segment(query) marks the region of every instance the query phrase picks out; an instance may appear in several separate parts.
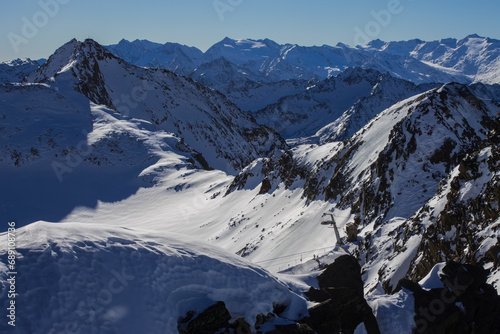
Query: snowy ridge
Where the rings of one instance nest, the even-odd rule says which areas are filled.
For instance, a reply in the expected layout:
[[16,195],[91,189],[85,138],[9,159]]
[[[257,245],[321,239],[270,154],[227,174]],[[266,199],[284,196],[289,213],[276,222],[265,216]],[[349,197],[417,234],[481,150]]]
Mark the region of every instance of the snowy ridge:
[[[241,318],[254,325],[258,314],[268,314],[276,304],[285,305],[287,309],[281,316],[297,320],[307,314],[305,301],[290,291],[287,286],[268,273],[245,260],[219,249],[192,241],[180,241],[187,239],[183,236],[100,225],[76,224],[52,224],[39,222],[17,230],[18,271],[24,273],[18,277],[19,301],[23,306],[24,314],[16,324],[16,328],[24,332],[37,333],[61,332],[78,329],[84,332],[101,331],[127,333],[147,332],[154,333],[176,333],[179,318],[184,317],[188,311],[200,312],[218,301],[223,301],[234,320]],[[2,263],[0,267],[1,295],[5,295],[5,290],[8,269]],[[0,251],[2,262],[6,261],[6,251]],[[2,306],[6,307],[8,300],[2,297]],[[8,325],[2,321],[1,330],[6,330]],[[40,308],[41,299],[46,303]],[[53,296],[46,300],[47,293]]]
[[[474,82],[493,84],[500,83],[500,75],[498,71],[500,59],[500,42],[492,39],[471,35],[462,40],[451,39],[429,42],[417,40],[394,42],[372,41],[368,45],[352,47],[340,43],[336,46],[318,46],[306,47],[294,44],[281,45],[268,39],[260,40],[226,38],[210,47],[205,53],[197,49],[174,43],[159,44],[144,40],[131,42],[124,40],[117,44],[106,47],[113,53],[131,63],[141,66],[168,69],[183,75],[187,75],[209,87],[220,90],[232,101],[242,109],[255,111],[278,101],[281,97],[299,93],[310,85],[296,87],[290,91],[290,80],[298,80],[302,82],[323,80],[338,75],[347,69],[353,67],[375,70],[382,73],[387,73],[396,78],[413,82],[416,84],[456,82],[467,84]],[[269,94],[259,86],[265,85],[274,92]],[[236,75],[228,80],[228,74]]]
[[387,73],[383,74],[377,71],[358,68],[349,68],[337,76],[321,82],[301,93],[281,98],[278,102],[256,112],[255,117],[259,123],[268,125],[279,124],[278,130],[286,139],[310,137],[303,141],[316,142],[335,141],[347,139],[366,124],[378,113],[400,101],[440,85],[434,84],[416,85],[410,82],[394,78]]
[[126,115],[152,122],[159,129],[178,134],[189,146],[201,153],[210,166],[233,173],[241,168],[257,157],[265,155],[276,148],[285,148],[285,144],[279,135],[271,129],[257,125],[250,116],[242,112],[221,94],[213,91],[189,79],[165,70],[140,68],[127,63],[113,55],[94,41],[88,40],[82,43],[73,40],[62,47],[35,73],[28,77],[28,82],[63,82],[74,87],[96,104],[103,104]]
[[393,54],[409,56],[432,66],[439,70],[456,76],[459,81],[468,80],[471,82],[498,83],[499,69],[500,41],[494,39],[482,37],[475,34],[466,37],[460,40],[450,38],[437,41],[427,42],[416,40],[397,42],[385,42],[371,43],[364,47],[365,50],[379,52],[383,54]]
[[[499,83],[498,63],[499,59],[499,41],[475,35],[471,35],[461,40],[449,39],[428,42],[416,40],[394,42],[372,41],[368,45],[352,47],[344,44],[306,47],[293,44],[280,45],[268,39],[260,40],[226,38],[215,44],[203,54],[200,50],[168,42],[164,46],[146,41],[129,42],[123,39],[119,44],[108,46],[111,51],[128,61],[138,65],[161,67],[174,70],[161,64],[169,64],[178,54],[171,49],[180,49],[187,57],[186,64],[207,63],[219,58],[223,57],[233,64],[244,67],[247,71],[261,74],[263,80],[271,80],[325,78],[337,75],[347,68],[356,66],[390,73],[396,77],[419,83],[424,82],[441,82],[458,81],[462,83],[478,82]],[[148,57],[158,59],[157,63],[152,63]]]
[[17,59],[5,62],[0,62],[0,84],[9,83],[14,83],[22,81],[23,78],[30,73],[38,69],[39,65],[37,62],[32,60],[28,58],[29,59]]
[[152,42],[145,40],[135,40],[131,42],[123,39],[117,44],[106,46],[109,50],[119,57],[128,61],[136,65],[145,67],[164,68],[183,75],[187,75],[200,65],[203,59],[203,53],[196,48],[183,45],[176,43],[169,43],[161,44]]

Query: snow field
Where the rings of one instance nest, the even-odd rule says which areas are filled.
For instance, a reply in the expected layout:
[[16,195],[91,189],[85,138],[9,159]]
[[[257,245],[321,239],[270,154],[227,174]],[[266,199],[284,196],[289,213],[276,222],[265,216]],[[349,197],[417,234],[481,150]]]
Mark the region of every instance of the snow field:
[[[17,283],[19,311],[17,325],[21,331],[33,333],[80,333],[136,333],[140,332],[161,333],[175,333],[178,320],[191,310],[199,312],[218,301],[224,301],[234,320],[242,316],[250,324],[254,324],[257,314],[272,312],[274,303],[289,306],[282,316],[291,319],[298,319],[307,314],[305,300],[291,292],[286,285],[262,269],[239,257],[212,246],[208,246],[198,241],[186,241],[186,236],[149,232],[114,226],[79,224],[54,224],[39,222],[18,229],[17,244],[18,257],[17,264],[19,274]],[[6,287],[6,268],[0,268],[2,290]],[[6,294],[2,291],[1,305],[7,305]],[[4,258],[6,254],[3,250],[0,257]]]

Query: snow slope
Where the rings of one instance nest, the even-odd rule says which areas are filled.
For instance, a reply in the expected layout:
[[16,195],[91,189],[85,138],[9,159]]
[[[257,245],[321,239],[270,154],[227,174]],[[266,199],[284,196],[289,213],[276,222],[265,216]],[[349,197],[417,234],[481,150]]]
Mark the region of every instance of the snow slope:
[[0,193],[1,203],[0,214],[7,219],[15,219],[20,226],[40,219],[56,221],[61,219],[76,206],[95,206],[100,201],[119,201],[136,192],[139,188],[152,186],[158,174],[174,168],[203,168],[204,161],[200,159],[200,154],[188,146],[176,135],[156,128],[151,122],[124,116],[105,106],[94,104],[70,87],[59,82],[61,86],[41,84],[21,84],[0,86],[0,128],[0,181],[7,191]]
[[151,42],[146,40],[135,40],[131,42],[123,39],[117,44],[105,47],[119,57],[127,61],[136,65],[145,67],[164,68],[182,75],[187,75],[201,64],[204,58],[203,52],[194,47],[190,47],[176,43],[167,43],[163,44]]
[[396,42],[388,42],[376,41],[371,43],[364,47],[365,50],[372,51],[383,54],[392,54],[408,56],[430,65],[443,72],[455,75],[458,81],[480,82],[493,84],[499,82],[500,48],[500,41],[493,39],[473,34],[459,40],[450,38],[437,41],[427,42],[419,40],[415,40]]
[[195,150],[201,153],[211,167],[234,173],[254,159],[266,155],[275,148],[285,148],[285,143],[278,134],[271,129],[259,125],[247,114],[242,112],[219,92],[213,91],[189,79],[165,70],[141,68],[127,63],[115,56],[92,40],[81,42],[73,40],[58,49],[45,65],[27,78],[28,82],[62,82],[67,86],[72,86],[96,104],[105,105],[125,115],[145,120],[154,124],[156,128],[176,134]]
[[[297,320],[307,314],[306,301],[289,291],[288,286],[260,268],[241,258],[214,247],[175,234],[118,227],[114,226],[81,224],[54,224],[39,222],[17,230],[17,270],[19,274],[16,281],[18,313],[16,329],[24,333],[78,332],[93,333],[176,333],[178,320],[190,311],[200,312],[218,301],[223,301],[234,320],[244,318],[250,325],[255,323],[257,315],[272,312],[274,305],[283,305],[287,307],[282,317]],[[1,249],[0,254],[0,305],[6,309],[9,302],[6,292],[8,274],[6,249]],[[3,320],[0,326],[3,332],[10,328]]]
[[310,137],[301,141],[307,142],[319,142],[341,140],[347,139],[366,124],[378,113],[398,102],[412,96],[438,86],[437,84],[416,85],[410,82],[394,78],[387,73],[383,74],[377,71],[358,68],[349,68],[337,76],[325,80],[298,94],[284,97],[276,103],[267,106],[263,109],[256,112],[254,116],[259,123],[272,126],[287,139],[296,139],[302,137]]

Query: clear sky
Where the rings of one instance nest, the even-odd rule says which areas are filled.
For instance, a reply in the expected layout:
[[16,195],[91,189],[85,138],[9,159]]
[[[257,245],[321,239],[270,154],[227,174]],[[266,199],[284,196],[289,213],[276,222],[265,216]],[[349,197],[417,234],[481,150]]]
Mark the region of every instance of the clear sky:
[[123,38],[130,40],[147,39],[156,42],[176,42],[197,47],[204,51],[210,46],[227,36],[233,38],[272,39],[279,43],[295,43],[303,45],[334,45],[340,42],[352,45],[364,43],[366,39],[403,40],[418,38],[425,40],[434,40],[448,37],[461,38],[473,33],[500,40],[500,2],[493,0],[272,0],[58,0],[0,0],[0,61],[21,57],[46,58],[57,48],[74,37],[80,40],[92,38],[102,44],[115,44]]

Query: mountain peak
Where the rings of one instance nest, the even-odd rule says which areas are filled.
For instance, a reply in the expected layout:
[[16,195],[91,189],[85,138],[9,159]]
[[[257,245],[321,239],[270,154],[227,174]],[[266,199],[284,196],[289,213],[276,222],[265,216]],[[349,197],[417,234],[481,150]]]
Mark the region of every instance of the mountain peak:
[[58,49],[50,57],[46,63],[30,74],[26,77],[25,81],[32,83],[45,83],[54,81],[56,77],[63,78],[62,81],[69,80],[63,85],[66,87],[73,87],[91,99],[94,103],[105,104],[111,107],[114,105],[103,86],[101,69],[98,64],[100,61],[113,59],[117,61],[122,61],[97,42],[92,39],[87,39],[82,42],[73,39]]
[[466,39],[469,38],[485,38],[481,36],[478,36],[480,35],[473,33],[475,34],[471,34],[466,37]]
[[[336,48],[337,47],[345,49],[350,49],[351,47],[347,44],[340,42],[336,44]],[[328,47],[328,45],[323,45],[323,47]]]
[[34,61],[29,58],[19,58],[4,62],[0,62],[0,84],[9,83],[16,83],[22,81],[25,76],[32,72],[36,70],[39,66],[38,62]]
[[270,47],[274,47],[279,46],[279,44],[272,40],[268,38],[264,38],[266,39],[262,40],[263,43]]
[[237,41],[235,40],[230,38],[226,36],[226,37],[219,42],[215,44],[233,44]]
[[444,84],[436,91],[442,95],[443,96],[442,94],[445,94],[445,96],[456,97],[464,97],[471,98],[473,95],[468,86],[460,83],[454,82]]
[[453,48],[455,48],[457,44],[457,39],[453,38],[447,38],[439,40],[439,43],[450,47]]
[[459,91],[463,91],[464,89],[468,90],[468,87],[465,85],[460,83],[454,82],[449,82],[451,83],[446,83],[441,86],[439,90],[442,91],[446,91],[451,93],[455,93]]
[[476,34],[471,34],[462,39],[457,42],[457,47],[461,47],[463,45],[467,43],[477,43],[478,41],[481,42],[482,40],[486,40],[487,39]]
[[378,77],[382,74],[381,73],[375,70],[371,69],[367,69],[355,66],[356,67],[350,67],[346,68],[343,72],[338,75],[338,78],[362,77]]
[[118,44],[129,44],[130,42],[130,41],[124,38],[122,38],[119,42]]
[[370,41],[367,45],[368,47],[378,49],[382,48],[383,46],[387,44],[387,43],[379,39],[377,39]]
[[15,58],[17,59],[8,60],[10,61],[1,62],[1,64],[4,64],[8,66],[21,66],[21,65],[34,63],[34,61],[29,58]]
[[81,44],[80,42],[80,46],[83,48],[87,48],[98,49],[107,50],[97,42],[94,40],[90,38],[86,38]]

